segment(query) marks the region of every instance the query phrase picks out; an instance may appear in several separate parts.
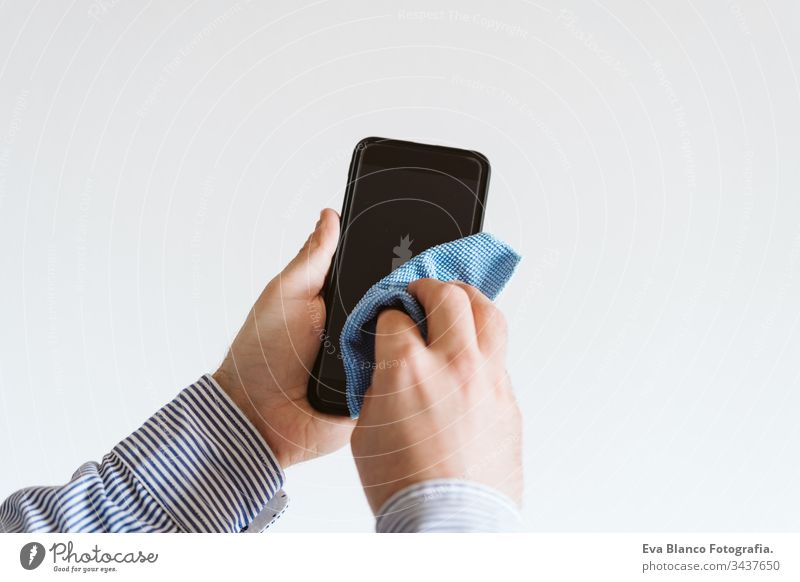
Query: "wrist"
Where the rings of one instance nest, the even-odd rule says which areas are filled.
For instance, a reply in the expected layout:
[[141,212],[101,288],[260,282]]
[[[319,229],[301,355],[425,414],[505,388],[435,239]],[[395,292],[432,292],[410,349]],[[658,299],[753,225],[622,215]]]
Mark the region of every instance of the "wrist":
[[218,385],[228,396],[244,415],[253,427],[261,436],[274,454],[275,458],[282,469],[286,469],[293,463],[291,457],[282,445],[281,439],[275,435],[254,404],[247,392],[242,385],[237,374],[230,373],[223,365],[211,375]]

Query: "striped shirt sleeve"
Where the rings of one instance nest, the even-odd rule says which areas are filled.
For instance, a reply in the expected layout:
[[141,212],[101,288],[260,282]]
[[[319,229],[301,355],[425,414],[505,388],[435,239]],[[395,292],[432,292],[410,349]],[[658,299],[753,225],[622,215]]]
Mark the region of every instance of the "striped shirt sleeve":
[[285,476],[268,445],[210,375],[204,375],[151,417],[136,431],[116,445],[99,463],[89,462],[81,466],[66,485],[50,487],[30,487],[14,493],[0,505],[0,532],[216,532],[260,531],[269,527],[285,509],[288,500],[282,490]]
[[436,479],[413,484],[396,493],[385,502],[377,514],[376,529],[377,533],[406,533],[429,532],[434,533],[503,532],[520,531],[522,521],[517,505],[509,498],[495,489],[475,482],[453,479]]

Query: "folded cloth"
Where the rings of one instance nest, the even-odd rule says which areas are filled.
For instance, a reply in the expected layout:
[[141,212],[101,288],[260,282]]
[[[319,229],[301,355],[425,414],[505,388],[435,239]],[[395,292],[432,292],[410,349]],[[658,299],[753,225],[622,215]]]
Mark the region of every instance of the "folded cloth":
[[398,308],[404,310],[419,327],[423,336],[428,338],[424,310],[417,300],[406,290],[409,282],[422,278],[434,278],[443,281],[459,280],[477,288],[493,301],[510,278],[521,257],[508,245],[488,233],[479,233],[430,248],[404,263],[370,288],[350,313],[343,327],[339,341],[346,377],[346,397],[351,418],[357,419],[375,367],[375,331],[378,314],[385,308]]

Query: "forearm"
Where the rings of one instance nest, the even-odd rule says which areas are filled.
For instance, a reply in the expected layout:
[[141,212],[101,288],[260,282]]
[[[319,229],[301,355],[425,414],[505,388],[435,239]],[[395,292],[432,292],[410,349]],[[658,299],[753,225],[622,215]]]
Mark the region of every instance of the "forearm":
[[286,497],[281,490],[284,474],[267,444],[211,377],[206,375],[183,391],[144,423],[142,427],[120,442],[98,463],[90,462],[81,466],[67,485],[52,487],[30,487],[12,494],[0,507],[0,531],[11,531],[207,532],[236,532],[246,530],[252,525],[267,526],[285,509]]

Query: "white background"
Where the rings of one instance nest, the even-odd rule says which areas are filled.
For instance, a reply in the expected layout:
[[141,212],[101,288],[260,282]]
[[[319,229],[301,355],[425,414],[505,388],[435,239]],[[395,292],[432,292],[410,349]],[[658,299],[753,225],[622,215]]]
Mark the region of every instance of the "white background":
[[[215,2],[48,1],[3,3],[0,16],[0,498],[25,485],[63,483],[81,462],[99,457],[184,386],[216,367],[255,296],[304,241],[322,206],[340,207],[350,153],[357,140],[370,134],[479,149],[494,167],[485,228],[512,244],[525,259],[499,302],[511,325],[509,367],[525,417],[526,518],[529,529],[597,531],[796,530],[800,521],[800,332],[800,81],[800,12],[794,2],[416,2],[219,3]],[[289,471],[287,489],[293,503],[277,530],[370,530],[373,523],[347,449]]]

